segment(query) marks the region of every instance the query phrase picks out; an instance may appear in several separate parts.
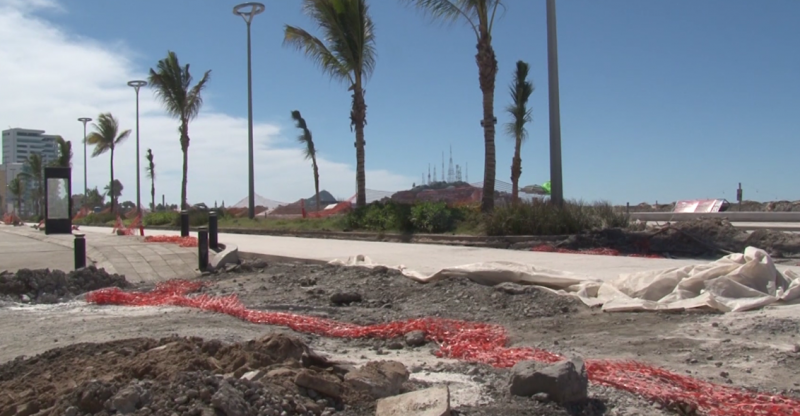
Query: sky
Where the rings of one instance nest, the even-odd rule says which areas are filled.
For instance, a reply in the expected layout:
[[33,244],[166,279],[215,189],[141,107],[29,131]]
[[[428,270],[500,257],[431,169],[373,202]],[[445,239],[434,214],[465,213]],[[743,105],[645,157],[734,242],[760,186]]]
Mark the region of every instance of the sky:
[[[606,200],[620,204],[702,198],[734,198],[739,181],[748,200],[799,199],[800,138],[800,1],[705,0],[701,2],[561,0],[557,2],[564,192],[567,199]],[[212,71],[201,114],[190,124],[189,201],[235,203],[247,196],[247,131],[246,30],[243,20],[231,12],[236,0],[119,0],[0,0],[0,127],[37,128],[73,141],[73,190],[80,194],[83,187],[83,126],[77,119],[111,111],[133,135],[115,153],[115,175],[124,185],[122,200],[136,200],[135,94],[126,81],[143,78],[171,49],[199,80],[205,70]],[[376,26],[377,67],[366,85],[366,188],[391,192],[410,188],[432,164],[440,175],[442,154],[452,146],[453,158],[475,183],[483,179],[483,132],[479,122],[482,112],[473,33],[465,24],[441,25],[397,0],[371,0],[369,9]],[[282,45],[284,24],[297,25],[319,35],[313,23],[301,14],[301,0],[270,1],[252,24],[256,194],[288,203],[314,194],[311,164],[304,159],[289,112],[300,110],[313,133],[320,159],[321,188],[346,199],[355,194],[355,152],[349,119],[350,97],[346,87],[328,78],[302,53]],[[499,64],[494,106],[500,125],[511,120],[503,108],[510,102],[508,88],[517,59],[529,62],[535,89],[530,102],[534,118],[522,151],[522,185],[541,184],[549,179],[549,142],[545,0],[507,0],[494,28],[493,43]],[[149,200],[149,184],[143,173],[145,150],[152,147],[156,165],[156,193],[177,204],[180,195],[181,159],[177,121],[169,117],[147,87],[140,94],[140,147],[143,203]],[[497,179],[508,182],[514,141],[497,128]],[[104,187],[110,179],[108,154],[88,160],[89,187]]]

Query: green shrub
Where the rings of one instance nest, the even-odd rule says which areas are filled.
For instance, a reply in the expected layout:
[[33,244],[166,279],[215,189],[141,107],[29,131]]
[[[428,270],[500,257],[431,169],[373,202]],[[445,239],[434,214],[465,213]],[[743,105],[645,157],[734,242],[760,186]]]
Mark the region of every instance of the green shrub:
[[177,221],[179,221],[179,213],[170,211],[162,211],[158,212],[152,212],[145,215],[143,219],[143,226],[160,226],[171,225]]
[[414,205],[411,209],[410,221],[415,230],[430,233],[439,233],[451,230],[453,223],[453,215],[450,208],[443,202],[422,202]]
[[413,227],[410,221],[411,209],[410,205],[394,203],[390,201],[385,203],[381,202],[375,202],[359,208],[347,214],[343,222],[347,228],[375,231],[398,231],[402,232],[411,231]]
[[485,220],[485,230],[488,235],[558,235],[582,233],[597,228],[624,227],[628,226],[628,218],[625,214],[614,212],[609,203],[603,202],[588,206],[579,201],[573,201],[565,202],[563,207],[556,206],[547,201],[534,200],[533,202],[523,202],[496,206],[492,214],[488,215]]
[[110,213],[91,213],[84,217],[74,222],[80,225],[104,225],[110,222],[114,222],[116,219],[116,215],[109,212]]

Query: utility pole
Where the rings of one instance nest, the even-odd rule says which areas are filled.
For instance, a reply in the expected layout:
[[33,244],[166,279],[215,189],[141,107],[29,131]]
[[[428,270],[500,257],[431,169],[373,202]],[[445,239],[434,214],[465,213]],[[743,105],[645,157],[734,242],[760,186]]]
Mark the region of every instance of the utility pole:
[[550,139],[550,165],[551,201],[557,205],[563,205],[562,155],[561,150],[560,100],[559,93],[558,56],[555,0],[546,0],[548,65],[549,85],[548,89],[549,95],[549,117]]

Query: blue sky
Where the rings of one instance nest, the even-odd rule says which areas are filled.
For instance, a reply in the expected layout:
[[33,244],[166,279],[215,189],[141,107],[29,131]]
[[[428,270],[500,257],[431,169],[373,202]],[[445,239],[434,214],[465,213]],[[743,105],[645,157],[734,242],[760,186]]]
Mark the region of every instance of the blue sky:
[[[799,199],[797,185],[800,129],[800,33],[797,29],[800,1],[705,0],[701,2],[558,0],[558,16],[565,197],[588,200],[607,199],[617,203],[716,197],[734,199],[737,182],[742,182],[746,199]],[[465,25],[441,26],[395,0],[372,1],[370,10],[376,25],[378,62],[374,76],[367,82],[366,168],[385,171],[381,180],[367,176],[367,188],[409,187],[431,163],[441,165],[441,153],[452,144],[455,162],[469,167],[470,182],[480,181],[483,173],[483,142],[474,35]],[[61,9],[34,10],[36,18],[55,23],[71,41],[95,44],[126,57],[130,72],[141,76],[171,49],[199,75],[205,69],[213,69],[206,110],[239,118],[247,117],[245,24],[230,12],[236,1],[182,0],[133,2],[82,0],[61,3]],[[267,11],[252,24],[255,122],[275,127],[278,132],[268,140],[270,148],[291,148],[294,135],[289,112],[298,108],[309,123],[323,158],[353,168],[355,156],[349,122],[350,98],[344,86],[329,80],[301,53],[282,46],[283,24],[299,25],[316,33],[313,24],[300,13],[300,0],[267,2]],[[494,32],[494,45],[499,63],[495,107],[500,122],[507,121],[508,86],[516,60],[529,61],[536,89],[531,100],[534,118],[524,150],[522,184],[543,183],[549,177],[545,0],[508,0]],[[295,175],[307,175],[301,187],[281,188],[272,182],[284,179],[281,173],[257,179],[257,193],[276,200],[291,200],[314,193],[310,170],[299,158]],[[196,187],[189,193],[205,199],[246,194],[246,169],[236,166],[230,175],[235,178],[223,193]],[[508,181],[514,142],[500,132],[497,137],[497,179]],[[222,142],[247,141],[239,128],[235,134],[212,138]],[[353,186],[336,185],[338,194],[349,197]],[[214,158],[196,151],[189,158]],[[342,183],[354,183],[354,177],[339,178]],[[18,125],[0,116],[1,124]],[[241,167],[246,165],[246,153],[241,153]],[[179,189],[168,189],[169,195],[176,197]],[[326,171],[320,173],[325,188]]]

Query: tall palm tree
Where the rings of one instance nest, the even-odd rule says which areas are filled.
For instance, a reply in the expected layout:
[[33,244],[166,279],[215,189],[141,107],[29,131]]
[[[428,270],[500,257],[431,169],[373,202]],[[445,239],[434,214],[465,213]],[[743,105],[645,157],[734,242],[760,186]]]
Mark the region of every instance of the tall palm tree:
[[[97,122],[92,124],[94,131],[89,134],[86,139],[87,143],[94,146],[94,149],[91,157],[96,157],[110,151],[110,184],[114,183],[114,155],[116,147],[129,137],[131,133],[130,129],[120,132],[118,120],[110,113],[103,113],[98,116]],[[111,212],[115,212],[117,201],[113,193],[110,195],[111,201]]]
[[188,167],[188,150],[190,142],[189,131],[189,122],[198,115],[203,103],[202,92],[209,80],[211,71],[206,71],[201,79],[192,87],[193,78],[190,72],[190,65],[181,66],[175,52],[169,51],[166,58],[158,62],[155,70],[151,68],[148,80],[150,85],[168,113],[179,120],[180,143],[183,154],[183,165],[181,191],[181,209],[188,209],[187,199]]
[[151,211],[155,212],[155,178],[156,176],[155,171],[154,156],[151,149],[147,148],[146,159],[148,161],[148,165],[146,167],[146,175],[151,181]]
[[23,169],[20,175],[27,183],[34,186],[32,193],[33,205],[35,208],[37,216],[42,216],[42,202],[44,195],[44,161],[40,154],[36,153],[32,153],[24,162]]
[[512,120],[505,124],[506,133],[515,138],[515,150],[511,168],[512,194],[512,198],[514,202],[518,202],[519,198],[518,190],[521,173],[521,149],[522,143],[527,136],[526,123],[532,122],[532,109],[527,107],[528,100],[534,89],[533,83],[527,80],[529,69],[529,64],[519,60],[516,65],[516,69],[513,80],[509,87],[509,91],[511,98],[511,103],[506,108],[506,112],[511,116]]
[[366,206],[365,161],[365,152],[364,127],[366,123],[366,109],[364,84],[374,70],[376,59],[374,24],[369,14],[366,0],[302,0],[302,10],[318,27],[325,41],[298,27],[286,25],[284,31],[284,44],[294,47],[303,52],[333,79],[344,83],[352,93],[352,104],[350,116],[351,126],[355,131],[355,144],[357,156],[357,197],[356,202],[358,206]]
[[59,167],[72,167],[72,157],[73,155],[72,150],[71,141],[67,141],[60,136],[56,136],[56,140],[58,147],[58,157],[51,164],[52,166]]
[[493,211],[496,169],[495,134],[494,96],[496,75],[498,70],[497,60],[492,44],[492,30],[497,10],[502,4],[502,0],[401,0],[414,5],[436,19],[452,22],[463,19],[468,23],[476,36],[477,42],[477,50],[476,61],[479,73],[479,83],[483,96],[483,119],[481,123],[484,133],[485,156],[483,194],[481,208],[483,212],[487,213]]
[[310,159],[312,162],[312,166],[314,179],[316,210],[320,211],[321,207],[319,191],[319,175],[316,157],[316,150],[311,131],[307,128],[307,124],[306,122],[297,109],[291,112],[292,119],[295,121],[296,127],[302,130],[302,134],[298,136],[297,140],[301,144],[305,145],[304,149],[304,153],[306,160]]
[[12,179],[8,186],[11,194],[14,198],[16,203],[16,212],[17,216],[21,216],[21,204],[23,196],[25,190],[25,186],[22,179],[19,175]]

